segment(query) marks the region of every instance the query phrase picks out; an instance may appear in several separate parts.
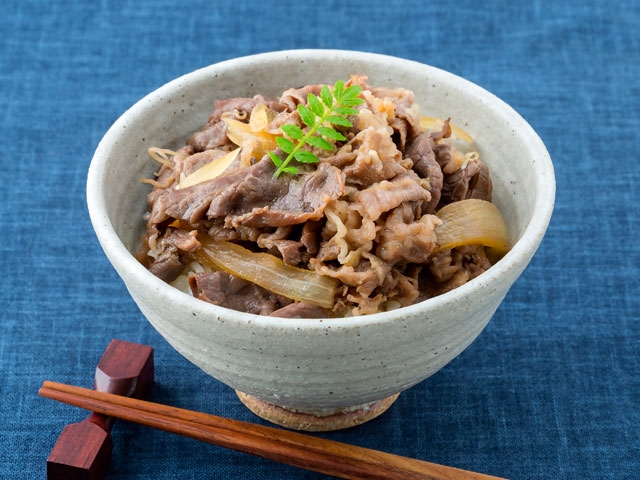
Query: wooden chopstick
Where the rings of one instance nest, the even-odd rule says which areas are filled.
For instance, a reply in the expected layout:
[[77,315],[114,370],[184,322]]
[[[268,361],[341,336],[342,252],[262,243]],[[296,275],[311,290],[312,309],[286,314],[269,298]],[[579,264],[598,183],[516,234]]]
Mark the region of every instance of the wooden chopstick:
[[495,477],[360,447],[299,433],[206,414],[146,401],[49,381],[45,381],[38,393],[42,396],[109,416],[148,426],[165,431],[302,468],[346,479],[392,479],[461,480],[465,479],[484,480],[500,480]]

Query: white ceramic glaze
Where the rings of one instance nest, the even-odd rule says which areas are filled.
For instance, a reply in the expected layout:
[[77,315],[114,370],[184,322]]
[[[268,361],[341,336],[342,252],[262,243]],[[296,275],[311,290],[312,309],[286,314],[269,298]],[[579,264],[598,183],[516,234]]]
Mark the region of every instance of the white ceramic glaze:
[[[173,80],[136,103],[116,121],[98,145],[88,173],[87,196],[90,216],[101,245],[145,317],[176,350],[212,376],[231,387],[272,403],[305,411],[327,411],[367,403],[401,392],[432,375],[464,350],[479,335],[538,248],[552,214],[555,192],[554,172],[550,158],[540,138],[519,114],[491,93],[463,79],[439,69],[411,61],[368,53],[326,50],[301,50],[260,54],[215,64]],[[192,298],[157,279],[134,259],[144,228],[145,196],[149,187],[138,181],[158,168],[146,153],[149,146],[178,148],[192,132],[204,126],[216,100],[235,96],[276,95],[289,87],[347,79],[352,74],[365,74],[373,86],[404,87],[414,91],[423,114],[450,118],[476,139],[482,156],[491,169],[494,186],[494,200],[505,215],[514,248],[488,272],[451,292],[404,309],[367,316],[341,319],[285,319],[252,315],[221,308]]]

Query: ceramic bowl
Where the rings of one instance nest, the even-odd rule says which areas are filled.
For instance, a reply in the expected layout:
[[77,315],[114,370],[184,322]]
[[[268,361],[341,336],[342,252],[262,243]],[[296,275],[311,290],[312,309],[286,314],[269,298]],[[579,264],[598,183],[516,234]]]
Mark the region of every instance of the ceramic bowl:
[[[417,62],[377,54],[329,50],[298,50],[260,54],[221,62],[177,78],[144,97],[121,116],[101,139],[90,166],[87,183],[87,202],[92,223],[103,250],[145,317],[180,354],[215,378],[235,389],[243,402],[256,413],[276,423],[305,430],[328,430],[361,423],[383,412],[401,392],[428,378],[468,347],[487,325],[513,283],[517,280],[540,245],[552,213],[555,194],[554,170],[546,148],[534,130],[516,111],[488,91],[451,73]],[[403,87],[413,90],[424,115],[449,118],[475,138],[485,162],[489,165],[494,185],[493,200],[504,214],[513,246],[506,256],[485,273],[453,291],[406,308],[365,316],[336,319],[287,319],[241,313],[200,301],[159,280],[134,259],[133,253],[138,249],[145,227],[144,215],[148,188],[139,178],[151,176],[156,167],[146,152],[151,145],[178,149],[190,134],[205,125],[215,100],[238,96],[277,95],[287,88],[312,83],[333,83],[354,74],[367,75],[369,84],[381,87]]]

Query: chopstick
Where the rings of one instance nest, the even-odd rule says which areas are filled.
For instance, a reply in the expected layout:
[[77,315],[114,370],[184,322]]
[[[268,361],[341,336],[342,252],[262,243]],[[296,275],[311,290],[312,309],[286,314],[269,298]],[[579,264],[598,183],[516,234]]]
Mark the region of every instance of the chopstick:
[[216,416],[146,401],[49,381],[45,381],[39,391],[41,396],[86,409],[108,416],[129,421],[227,448],[251,454],[305,469],[346,479],[368,479],[483,480],[498,480],[498,477],[477,473],[374,450],[299,433]]

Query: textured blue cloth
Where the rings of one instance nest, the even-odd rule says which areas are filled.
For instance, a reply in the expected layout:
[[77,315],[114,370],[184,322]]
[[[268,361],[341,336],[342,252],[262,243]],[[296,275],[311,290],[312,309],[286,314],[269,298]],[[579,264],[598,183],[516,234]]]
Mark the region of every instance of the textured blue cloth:
[[[403,2],[273,1],[65,1],[9,0],[0,7],[0,200],[2,286],[0,296],[0,479],[45,478],[45,461],[63,425],[83,419],[86,413],[36,395],[45,378],[90,387],[96,363],[112,337],[154,346],[157,382],[151,396],[156,401],[249,421],[262,422],[240,405],[233,392],[180,357],[145,321],[99,247],[87,215],[84,190],[87,169],[95,147],[114,119],[143,95],[175,77],[211,63],[251,53],[296,48],[338,48],[386,53],[434,65],[474,81],[508,102],[534,126],[549,149],[557,174],[557,203],[549,231],[537,255],[480,337],[460,356],[428,380],[404,393],[385,415],[363,426],[323,436],[354,444],[513,479],[640,479],[640,246],[639,194],[640,70],[640,2],[630,0],[551,2],[431,2],[412,0]],[[120,422],[115,427],[110,479],[316,479],[324,476],[161,432]]]

